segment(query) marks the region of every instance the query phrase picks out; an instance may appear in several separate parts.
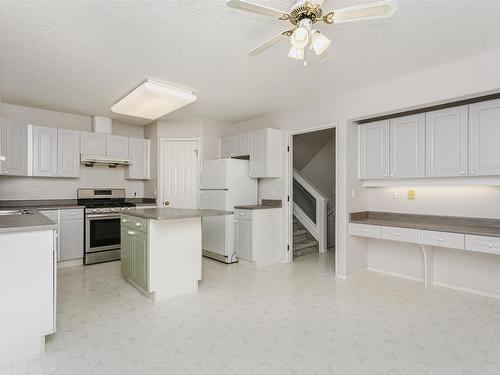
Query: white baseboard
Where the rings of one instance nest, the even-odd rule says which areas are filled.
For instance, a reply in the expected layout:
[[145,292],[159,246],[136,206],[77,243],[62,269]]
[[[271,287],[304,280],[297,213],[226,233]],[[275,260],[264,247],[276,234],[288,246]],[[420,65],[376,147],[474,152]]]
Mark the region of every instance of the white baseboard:
[[77,259],[73,260],[63,261],[57,263],[57,268],[63,268],[75,266],[83,265],[83,259]]
[[447,288],[463,292],[491,298],[500,300],[500,295],[488,292],[486,292],[479,290],[467,288],[464,287],[442,282],[435,281],[433,285]]
[[[500,300],[500,295],[492,293],[474,289],[467,288],[460,286],[444,282],[434,281],[432,285],[467,293]],[[378,273],[387,275],[401,278],[409,280],[423,283],[424,282],[423,278],[415,277],[393,272],[375,268],[368,267],[366,270]]]
[[375,268],[368,267],[367,270],[373,272],[379,273],[387,275],[401,278],[409,280],[423,283],[425,279],[416,277],[393,272]]
[[341,280],[347,280],[353,278],[355,276],[365,272],[368,269],[364,268],[349,274],[351,275],[337,275],[337,278]]

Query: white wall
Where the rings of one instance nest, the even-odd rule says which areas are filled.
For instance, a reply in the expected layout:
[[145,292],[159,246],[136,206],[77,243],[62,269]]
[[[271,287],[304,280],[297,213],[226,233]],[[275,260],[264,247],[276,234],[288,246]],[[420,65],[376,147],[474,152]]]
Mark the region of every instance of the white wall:
[[[120,167],[113,169],[103,166],[96,166],[92,168],[81,166],[79,178],[56,178],[0,176],[0,200],[9,199],[76,199],[76,188],[87,187],[104,187],[125,188],[129,197],[133,197],[135,192],[139,198],[144,196],[144,181],[124,180],[124,169]],[[91,131],[91,117],[13,105],[5,103],[0,103],[0,116],[22,123],[27,123],[40,126],[63,128],[85,131]],[[132,125],[113,120],[113,134],[140,138],[144,138],[144,127]]]
[[[390,263],[392,257],[398,256],[397,250],[401,247],[394,243],[383,247],[392,249],[388,255],[377,253],[375,242],[348,236],[348,213],[366,209],[382,208],[369,203],[378,201],[385,193],[378,190],[373,192],[363,186],[357,179],[357,129],[353,122],[359,119],[437,104],[499,91],[500,87],[500,77],[497,73],[500,62],[500,49],[488,53],[433,68],[374,86],[353,91],[306,107],[273,114],[240,123],[227,130],[228,135],[264,127],[273,127],[287,132],[310,128],[328,123],[337,123],[337,271],[340,277],[345,277],[368,266],[375,256],[382,266]],[[500,258],[493,262],[486,262],[479,267],[471,262],[467,275],[461,273],[464,284],[470,283],[471,289],[484,274],[494,277],[491,281],[500,295]],[[283,178],[263,181],[259,188],[261,198],[274,194],[284,199],[286,195],[286,184]],[[461,204],[468,208],[461,209],[461,214],[475,213],[472,209],[477,193],[470,192],[463,195]],[[500,212],[493,207],[485,207],[480,211],[490,217],[500,217]],[[407,261],[397,262],[392,270],[405,267]],[[451,284],[454,280],[447,273],[443,274]],[[450,259],[450,264],[454,264],[456,259]],[[405,210],[405,206],[401,204],[400,209]],[[287,215],[285,208],[282,215]],[[287,155],[284,149],[284,160]]]

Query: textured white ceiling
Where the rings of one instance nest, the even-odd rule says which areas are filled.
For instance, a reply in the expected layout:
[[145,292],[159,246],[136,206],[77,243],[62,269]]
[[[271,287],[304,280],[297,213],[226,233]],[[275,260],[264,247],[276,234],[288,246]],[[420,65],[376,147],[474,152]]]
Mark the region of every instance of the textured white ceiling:
[[[102,1],[39,1],[1,0],[0,5],[0,52],[2,100],[9,103],[82,114],[94,114],[110,116],[141,124],[147,121],[113,115],[109,109],[111,105],[148,77],[193,89],[198,96],[197,102],[167,117],[201,117],[233,122],[325,98],[346,90],[361,87],[500,47],[500,0],[400,0],[398,13],[391,19],[319,27],[333,40],[329,60],[321,63],[312,58],[307,68],[286,57],[288,45],[286,41],[257,57],[247,57],[247,51],[286,28],[286,22],[227,8],[224,0]],[[371,0],[325,0],[324,8],[349,6],[367,2]],[[286,9],[294,2],[286,0],[253,0],[262,4]]]

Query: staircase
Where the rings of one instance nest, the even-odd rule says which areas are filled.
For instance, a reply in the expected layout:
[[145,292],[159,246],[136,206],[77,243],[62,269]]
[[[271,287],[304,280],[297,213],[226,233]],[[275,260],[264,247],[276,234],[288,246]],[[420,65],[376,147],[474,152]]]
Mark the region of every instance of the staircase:
[[300,256],[312,253],[319,253],[319,243],[294,215],[293,220],[293,258]]

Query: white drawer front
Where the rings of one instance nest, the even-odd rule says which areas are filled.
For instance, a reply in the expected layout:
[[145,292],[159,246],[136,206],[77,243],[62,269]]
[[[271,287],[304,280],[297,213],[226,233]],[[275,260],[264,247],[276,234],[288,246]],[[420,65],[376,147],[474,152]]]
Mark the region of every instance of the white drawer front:
[[253,215],[253,211],[252,210],[236,209],[234,212],[234,218],[237,219],[252,219]]
[[64,209],[60,210],[60,216],[61,220],[74,219],[82,219],[84,214],[83,209]]
[[491,237],[470,235],[465,235],[465,249],[471,251],[484,252],[482,253],[500,254],[500,238],[495,237]]
[[380,239],[381,237],[381,226],[374,225],[370,225],[355,223],[351,223],[351,235],[367,237]]
[[393,227],[388,227],[382,226],[382,239],[400,241],[405,242],[418,243],[418,229],[405,228]]
[[424,245],[436,246],[449,248],[464,249],[465,238],[464,234],[443,232],[423,230],[420,230],[420,243]]

